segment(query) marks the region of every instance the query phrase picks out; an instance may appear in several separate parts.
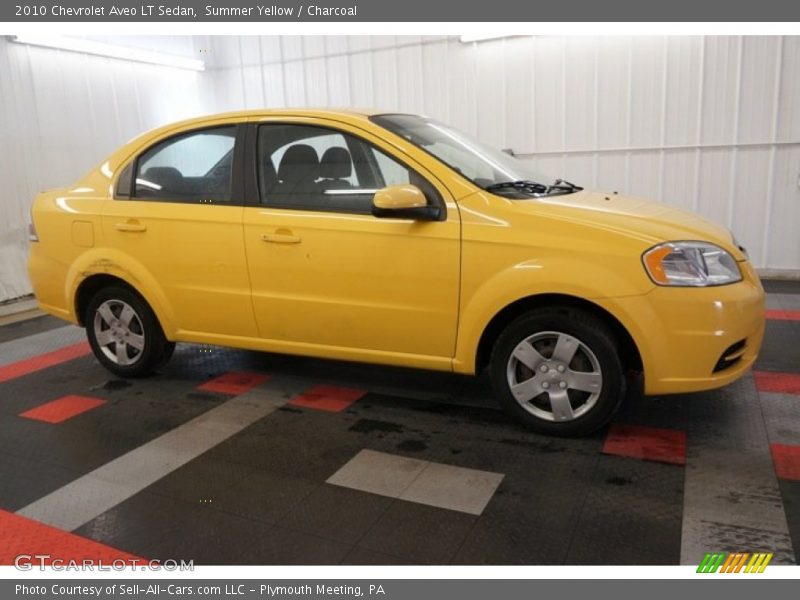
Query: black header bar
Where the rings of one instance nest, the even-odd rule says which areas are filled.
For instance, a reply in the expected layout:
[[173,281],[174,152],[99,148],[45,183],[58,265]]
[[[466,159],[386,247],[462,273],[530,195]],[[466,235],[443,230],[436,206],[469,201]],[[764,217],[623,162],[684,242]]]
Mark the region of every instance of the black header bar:
[[126,0],[3,0],[0,4],[0,22],[127,22],[131,23],[174,22],[343,22],[794,22],[800,21],[800,2],[788,0],[760,0],[756,2],[740,0],[676,0],[662,1],[623,0],[307,0],[172,0],[165,2]]

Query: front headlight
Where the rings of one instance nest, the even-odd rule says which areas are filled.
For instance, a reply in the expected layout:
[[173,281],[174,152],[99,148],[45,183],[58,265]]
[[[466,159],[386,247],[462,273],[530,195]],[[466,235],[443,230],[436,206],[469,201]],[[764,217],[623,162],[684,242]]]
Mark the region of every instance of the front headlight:
[[742,275],[735,260],[727,251],[711,243],[694,241],[678,241],[660,244],[646,251],[642,257],[645,268],[655,284],[666,286],[683,286],[702,287],[734,283],[742,280]]

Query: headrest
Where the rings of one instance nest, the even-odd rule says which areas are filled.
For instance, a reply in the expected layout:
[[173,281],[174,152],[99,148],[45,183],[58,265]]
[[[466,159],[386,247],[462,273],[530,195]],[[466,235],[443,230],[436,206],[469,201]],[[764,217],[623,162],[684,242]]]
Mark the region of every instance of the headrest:
[[167,187],[180,181],[183,177],[180,171],[174,167],[149,167],[143,175],[143,179],[163,187]]
[[292,146],[286,150],[281,160],[278,171],[278,179],[283,182],[294,182],[313,181],[317,179],[319,171],[319,159],[317,154],[313,147],[305,144],[298,144]]
[[352,162],[350,153],[347,149],[340,147],[331,147],[325,151],[320,162],[320,177],[326,179],[346,179],[350,177],[352,173]]

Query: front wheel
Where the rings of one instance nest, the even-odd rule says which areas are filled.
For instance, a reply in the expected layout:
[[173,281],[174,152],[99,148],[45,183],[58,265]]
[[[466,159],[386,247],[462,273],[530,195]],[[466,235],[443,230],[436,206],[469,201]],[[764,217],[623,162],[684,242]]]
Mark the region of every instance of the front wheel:
[[142,377],[150,374],[169,359],[174,349],[174,344],[166,339],[154,313],[142,298],[128,289],[118,286],[112,286],[101,290],[91,299],[84,318],[88,339],[95,355],[103,366],[116,375],[123,377]]
[[506,411],[523,424],[541,433],[565,436],[578,436],[588,434],[607,423],[620,405],[625,393],[625,380],[616,341],[603,322],[590,314],[575,309],[544,309],[526,314],[513,321],[500,335],[493,350],[491,361],[492,382],[499,401]]

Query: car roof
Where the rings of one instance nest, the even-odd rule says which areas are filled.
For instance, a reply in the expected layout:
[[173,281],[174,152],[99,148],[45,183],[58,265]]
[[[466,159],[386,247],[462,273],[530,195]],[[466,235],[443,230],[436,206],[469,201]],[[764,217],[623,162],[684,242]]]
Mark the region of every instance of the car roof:
[[307,116],[311,115],[344,116],[351,116],[369,117],[382,114],[395,114],[399,111],[383,110],[372,108],[349,107],[335,108],[325,108],[307,107],[305,108],[260,108],[226,112],[215,114],[202,115],[204,119],[243,117],[276,116]]
[[238,120],[253,118],[286,117],[325,118],[334,120],[351,121],[365,120],[377,115],[398,114],[398,112],[366,108],[261,108],[200,115],[184,119],[161,126],[146,132],[130,141],[135,142],[145,139],[157,137],[171,131],[178,131],[196,126],[202,126],[208,123],[224,121],[229,119]]
[[201,127],[211,124],[219,124],[229,119],[234,120],[240,120],[252,118],[287,117],[321,118],[353,123],[362,120],[367,120],[372,116],[384,114],[398,114],[398,111],[382,110],[371,108],[312,108],[261,108],[200,115],[163,125],[142,133],[129,141],[108,157],[104,164],[106,168],[114,169],[122,162],[126,160],[143,145],[169,134],[176,133],[195,127]]

